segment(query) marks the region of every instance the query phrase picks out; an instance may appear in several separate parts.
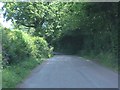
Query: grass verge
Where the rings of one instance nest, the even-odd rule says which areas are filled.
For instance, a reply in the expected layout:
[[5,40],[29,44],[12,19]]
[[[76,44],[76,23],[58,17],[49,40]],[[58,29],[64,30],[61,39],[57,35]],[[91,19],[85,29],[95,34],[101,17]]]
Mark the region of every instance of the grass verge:
[[118,72],[119,71],[118,66],[118,62],[116,58],[114,57],[112,53],[100,53],[96,55],[95,53],[91,52],[92,53],[87,53],[77,54],[80,56],[87,59],[93,60],[93,61],[98,63],[113,70],[114,71]]
[[22,82],[26,77],[27,76],[30,74],[31,70],[37,66],[37,65],[41,64],[43,60],[40,60],[38,61],[32,58],[25,58],[27,59],[23,60],[20,62],[16,64],[11,64],[13,65],[7,66],[4,70],[3,68],[2,77],[2,88],[15,88],[17,85],[18,84]]

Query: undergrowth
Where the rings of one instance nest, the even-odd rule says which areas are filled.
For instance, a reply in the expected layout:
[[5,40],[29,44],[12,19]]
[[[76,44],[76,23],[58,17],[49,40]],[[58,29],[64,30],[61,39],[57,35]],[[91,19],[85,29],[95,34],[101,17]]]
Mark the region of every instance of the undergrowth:
[[16,64],[12,64],[11,66],[7,66],[4,70],[3,68],[2,77],[3,80],[2,81],[2,88],[14,88],[20,83],[30,74],[31,70],[37,66],[37,65],[41,64],[43,60],[40,60],[38,61],[33,58],[26,58],[26,60],[23,60],[23,61]]

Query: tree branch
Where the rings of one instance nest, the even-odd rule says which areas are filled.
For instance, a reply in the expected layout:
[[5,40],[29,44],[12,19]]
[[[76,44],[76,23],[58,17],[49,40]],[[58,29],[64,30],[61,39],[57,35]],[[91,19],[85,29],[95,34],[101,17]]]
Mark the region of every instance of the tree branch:
[[22,25],[28,27],[36,27],[33,25],[27,25],[21,22],[18,22]]

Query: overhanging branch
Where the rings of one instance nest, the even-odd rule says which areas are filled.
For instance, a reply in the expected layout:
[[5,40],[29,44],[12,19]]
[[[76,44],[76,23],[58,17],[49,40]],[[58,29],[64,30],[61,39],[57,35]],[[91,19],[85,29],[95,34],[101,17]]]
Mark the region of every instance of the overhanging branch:
[[25,23],[19,22],[17,22],[24,26],[29,27],[36,27],[33,25],[26,25]]

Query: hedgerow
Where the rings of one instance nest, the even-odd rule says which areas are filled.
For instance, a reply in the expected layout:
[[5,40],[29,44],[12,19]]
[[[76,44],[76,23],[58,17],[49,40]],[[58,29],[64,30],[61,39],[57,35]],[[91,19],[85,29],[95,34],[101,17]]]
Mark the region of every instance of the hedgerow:
[[47,43],[43,38],[39,37],[35,37],[31,36],[24,32],[19,30],[12,30],[12,31],[8,29],[3,29],[2,31],[3,39],[2,37],[3,44],[2,42],[3,50],[3,66],[7,65],[8,64],[20,62],[22,60],[24,60],[24,58],[29,57],[34,57],[36,59],[40,59],[50,57],[52,49],[53,48],[49,48]]

